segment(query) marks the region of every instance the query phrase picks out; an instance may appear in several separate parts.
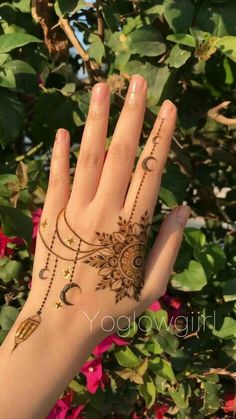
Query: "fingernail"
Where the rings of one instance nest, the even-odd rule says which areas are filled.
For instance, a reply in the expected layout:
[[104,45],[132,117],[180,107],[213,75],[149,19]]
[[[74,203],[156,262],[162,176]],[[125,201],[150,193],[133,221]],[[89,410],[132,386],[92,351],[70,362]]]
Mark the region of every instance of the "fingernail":
[[61,128],[57,130],[56,137],[56,141],[59,142],[67,140],[69,138],[69,134],[67,130],[63,128]]
[[177,222],[182,226],[184,227],[186,224],[188,220],[191,213],[191,208],[188,206],[181,206],[177,209],[176,218]]
[[136,75],[132,76],[129,87],[128,94],[133,95],[141,92],[145,83],[145,81],[143,77],[139,75]]
[[168,117],[170,113],[174,108],[174,104],[169,100],[165,100],[162,105],[159,112],[159,117],[164,119]]
[[95,103],[100,104],[105,100],[108,95],[108,86],[104,83],[98,83],[93,87],[92,94],[92,102]]

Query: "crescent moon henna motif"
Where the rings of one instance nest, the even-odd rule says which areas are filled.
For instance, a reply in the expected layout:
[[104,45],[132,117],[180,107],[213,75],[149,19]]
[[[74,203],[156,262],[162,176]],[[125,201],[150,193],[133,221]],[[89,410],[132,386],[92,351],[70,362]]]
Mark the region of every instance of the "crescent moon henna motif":
[[160,139],[160,136],[159,135],[155,135],[152,139],[152,141],[154,145],[158,145],[159,143],[158,139]]
[[45,276],[44,275],[44,274],[47,270],[49,273],[49,269],[47,268],[42,268],[39,273],[39,278],[43,280],[45,280],[49,277]]
[[156,161],[158,160],[154,157],[150,155],[151,156],[148,156],[145,158],[144,159],[142,162],[142,168],[146,171],[153,171],[153,169],[151,169],[148,167],[148,163],[150,160],[154,160]]
[[60,298],[62,302],[66,305],[75,305],[73,304],[67,300],[67,296],[66,295],[69,290],[73,288],[78,288],[82,293],[80,286],[77,284],[73,282],[66,284],[63,288],[60,293]]

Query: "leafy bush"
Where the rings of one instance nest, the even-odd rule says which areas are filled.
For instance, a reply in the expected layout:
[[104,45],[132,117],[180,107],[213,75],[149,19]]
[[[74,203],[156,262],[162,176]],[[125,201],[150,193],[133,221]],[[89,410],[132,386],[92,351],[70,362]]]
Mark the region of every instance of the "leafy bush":
[[[2,342],[27,297],[31,275],[36,231],[47,187],[50,150],[57,128],[62,127],[69,129],[72,135],[71,162],[75,166],[77,145],[81,137],[87,113],[91,87],[97,81],[105,79],[113,91],[109,132],[110,137],[122,105],[128,81],[131,75],[138,72],[146,78],[149,85],[146,117],[140,145],[145,142],[162,100],[169,97],[178,105],[178,122],[156,209],[150,245],[165,214],[177,204],[185,201],[194,209],[191,222],[185,233],[183,245],[174,269],[167,294],[161,300],[161,311],[157,302],[145,312],[146,317],[133,323],[128,335],[110,338],[99,346],[81,372],[70,385],[70,390],[57,407],[69,413],[69,408],[77,406],[72,412],[92,419],[104,417],[160,418],[164,416],[177,418],[232,417],[235,401],[234,396],[236,333],[236,242],[235,238],[236,184],[235,130],[228,118],[232,119],[235,109],[236,51],[235,0],[150,0],[142,1],[110,0],[88,3],[82,0],[33,1],[27,0],[13,0],[0,3],[0,141],[3,151],[0,157],[0,198],[1,234],[0,285],[1,289],[0,336]],[[224,101],[231,102],[224,105],[223,118],[213,112],[214,118],[207,117],[208,111]]]

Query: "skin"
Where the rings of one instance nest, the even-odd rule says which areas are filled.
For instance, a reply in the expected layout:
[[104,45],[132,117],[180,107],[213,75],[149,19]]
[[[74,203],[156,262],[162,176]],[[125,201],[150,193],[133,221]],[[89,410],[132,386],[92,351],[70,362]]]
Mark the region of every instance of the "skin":
[[[77,373],[95,346],[109,333],[113,333],[112,324],[121,316],[133,317],[140,314],[157,298],[164,294],[182,239],[184,228],[190,213],[189,207],[181,206],[175,208],[164,221],[153,246],[145,262],[145,283],[139,302],[127,297],[115,305],[114,294],[110,289],[94,291],[100,278],[97,270],[80,262],[76,268],[74,281],[79,283],[83,291],[81,294],[76,288],[69,290],[69,299],[74,305],[56,310],[55,307],[60,291],[67,281],[59,273],[55,279],[42,315],[42,322],[36,331],[11,354],[16,328],[26,318],[35,314],[44,296],[47,282],[39,279],[38,274],[46,261],[47,252],[38,234],[32,278],[32,287],[28,298],[21,312],[0,349],[0,406],[5,418],[32,419],[45,418],[49,411],[68,384]],[[152,150],[152,138],[157,133],[161,118],[164,118],[160,142],[154,154],[158,161],[149,161],[149,166],[152,170],[147,176],[139,198],[134,221],[138,221],[147,209],[151,221],[158,195],[162,174],[168,154],[176,120],[176,107],[168,100],[164,102],[145,146],[130,183],[136,152],[144,118],[147,84],[141,76],[137,75],[132,77],[124,106],[117,124],[108,153],[105,160],[105,143],[108,123],[110,95],[108,86],[102,82],[94,86],[72,187],[70,189],[69,160],[70,139],[68,131],[62,129],[58,131],[53,148],[48,189],[42,216],[42,220],[48,219],[48,225],[43,232],[45,239],[48,244],[53,233],[57,214],[66,206],[68,220],[75,231],[90,242],[95,242],[96,237],[95,232],[117,232],[117,223],[119,215],[128,220],[143,173],[141,162]],[[71,252],[57,241],[55,248],[58,253],[69,256]],[[64,238],[68,237],[68,231],[61,220],[60,231]],[[69,264],[60,260],[58,273]]]

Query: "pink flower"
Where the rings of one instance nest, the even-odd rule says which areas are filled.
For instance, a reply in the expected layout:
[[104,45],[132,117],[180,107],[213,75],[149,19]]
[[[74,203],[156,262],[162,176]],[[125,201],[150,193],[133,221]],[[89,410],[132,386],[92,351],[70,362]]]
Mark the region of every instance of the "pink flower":
[[228,393],[224,395],[224,399],[225,403],[224,402],[223,410],[225,413],[232,412],[236,411],[236,395],[232,393]]
[[73,409],[72,410],[68,417],[66,418],[69,419],[82,419],[82,418],[81,414],[84,409],[85,406],[83,405],[79,405],[79,406]]
[[166,404],[162,404],[164,405],[157,405],[154,407],[155,419],[163,419],[165,414],[169,409],[169,406]]
[[118,336],[114,335],[111,335],[107,337],[93,350],[93,354],[96,356],[100,356],[105,352],[111,347],[113,343],[117,345],[118,346],[124,346],[128,345],[128,342]]
[[33,230],[32,237],[32,241],[31,252],[33,255],[35,251],[36,239],[37,234],[39,226],[41,216],[42,212],[42,210],[43,209],[39,208],[38,209],[32,212]]
[[32,212],[33,229],[33,231],[32,238],[34,239],[36,238],[39,225],[42,212],[42,210],[43,209],[39,208],[38,209]]
[[157,300],[156,300],[147,308],[150,310],[154,312],[161,310],[161,306],[159,301]]
[[73,392],[70,390],[63,398],[58,400],[46,419],[82,419],[81,413],[84,409],[84,405],[80,405],[75,408],[74,407],[71,411],[71,406],[73,398]]
[[73,398],[73,394],[72,392],[68,392],[62,399],[59,399],[49,414],[46,419],[66,419],[66,416],[71,406],[71,403]]
[[177,310],[178,308],[179,310],[182,305],[182,301],[177,297],[171,296],[170,294],[166,293],[162,298],[163,302],[170,307]]
[[86,362],[82,367],[81,369],[81,373],[83,373],[86,378],[87,382],[87,389],[90,393],[94,394],[99,386],[103,387],[103,373],[101,361],[101,358],[96,358]]
[[9,245],[7,244],[12,243],[16,245],[20,245],[24,244],[24,241],[20,238],[16,237],[12,238],[8,237],[0,230],[0,257],[2,257],[10,255],[13,253],[12,249],[7,246]]

